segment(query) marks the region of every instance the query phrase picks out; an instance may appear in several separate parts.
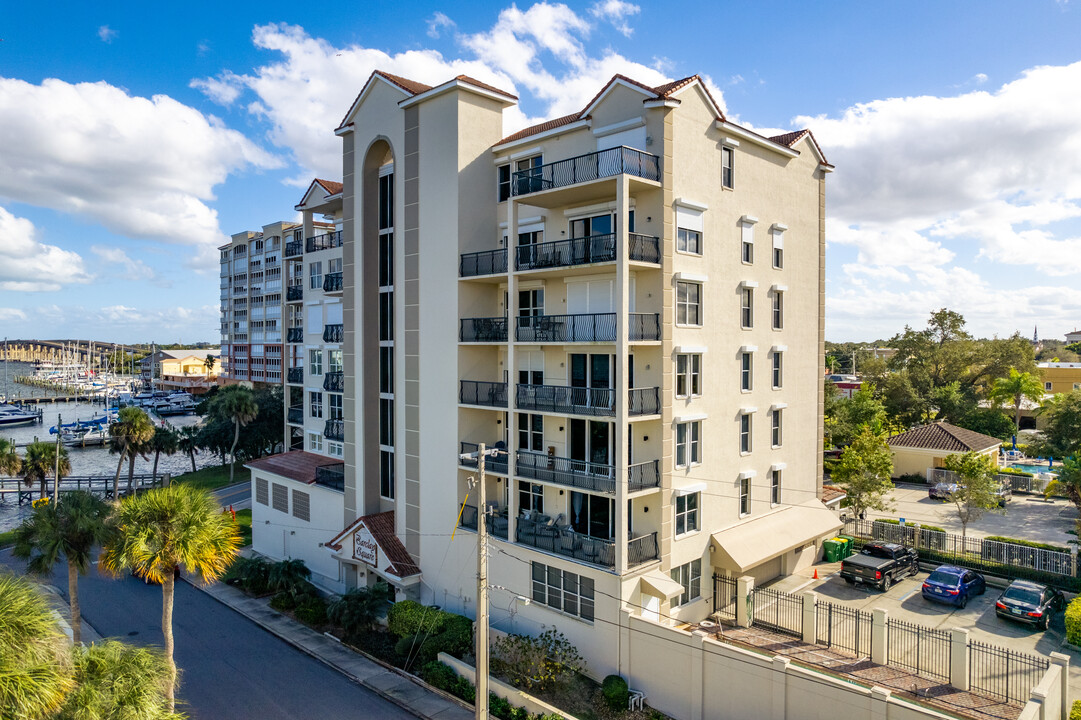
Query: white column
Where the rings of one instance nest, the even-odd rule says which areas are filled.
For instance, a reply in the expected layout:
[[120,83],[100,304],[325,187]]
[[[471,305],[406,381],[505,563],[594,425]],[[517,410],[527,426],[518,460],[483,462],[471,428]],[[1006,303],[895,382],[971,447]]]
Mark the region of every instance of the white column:
[[871,720],[886,720],[888,716],[888,704],[893,691],[874,685],[871,689],[871,696],[872,700],[871,707]]
[[518,510],[517,482],[514,477],[516,470],[516,383],[517,375],[516,360],[515,327],[517,312],[517,281],[514,262],[514,248],[517,244],[519,207],[517,202],[512,195],[507,200],[507,240],[506,245],[508,273],[507,278],[507,299],[505,308],[508,338],[506,358],[506,368],[508,408],[505,431],[507,438],[508,468],[507,487],[508,509],[508,542],[516,542],[516,525]]
[[771,690],[770,694],[771,720],[785,720],[787,713],[787,676],[790,663],[790,659],[779,655],[772,658]]
[[805,591],[802,596],[802,618],[803,634],[802,638],[803,642],[812,645],[817,643],[817,617],[816,612],[817,593],[810,591]]
[[1061,716],[1060,720],[1068,720],[1070,715],[1072,706],[1069,695],[1069,671],[1070,659],[1068,655],[1058,652],[1051,652],[1050,657],[1052,664],[1060,666],[1060,670]]
[[629,190],[626,176],[621,174],[616,177],[616,249],[617,253],[616,272],[616,358],[614,384],[615,389],[614,448],[613,463],[616,475],[615,524],[615,572],[621,575],[627,572],[629,566],[628,549],[628,533],[629,521],[627,509],[628,481],[628,437],[629,361],[629,255],[628,251],[629,233]]
[[886,610],[879,608],[873,608],[871,644],[871,659],[873,663],[880,665],[886,665],[888,656],[888,634],[887,630],[888,622],[888,614]]
[[[313,212],[309,210],[304,210],[302,213],[302,225],[304,238],[303,239],[305,242],[308,237],[312,237],[314,234]],[[283,236],[283,243],[287,241]]]
[[960,628],[953,628],[951,632],[950,647],[950,686],[963,691],[969,691],[969,630]]
[[742,576],[737,579],[736,613],[737,625],[740,627],[750,627],[752,623],[752,594],[754,587],[754,578],[751,576]]

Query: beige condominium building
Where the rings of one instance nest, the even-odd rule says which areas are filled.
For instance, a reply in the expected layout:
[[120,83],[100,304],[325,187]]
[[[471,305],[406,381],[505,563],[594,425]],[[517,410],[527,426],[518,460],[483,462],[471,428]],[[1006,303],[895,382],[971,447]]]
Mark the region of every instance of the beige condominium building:
[[[503,113],[517,98],[464,75],[433,87],[377,71],[368,80],[337,130],[344,142],[341,194],[316,182],[299,206],[308,225],[309,212],[341,217],[341,314],[324,285],[321,314],[308,305],[314,275],[306,270],[301,312],[303,351],[287,344],[291,368],[306,367],[289,389],[306,437],[324,432],[319,448],[293,433],[292,452],[254,462],[254,547],[270,557],[303,557],[323,586],[337,590],[386,580],[398,594],[474,616],[478,512],[487,511],[490,545],[491,620],[496,628],[529,634],[554,625],[576,645],[599,677],[618,666],[623,609],[666,622],[699,621],[714,612],[714,577],[752,576],[760,583],[810,564],[840,524],[821,501],[821,479],[825,176],[832,169],[807,130],[766,138],[728,121],[697,75],[655,88],[615,75],[581,111],[503,136]],[[328,353],[340,348],[341,415],[310,418],[310,393],[327,390]],[[344,471],[337,489],[326,482],[331,421],[340,416]],[[477,506],[478,444],[497,450],[486,462],[487,509]],[[322,348],[322,383],[313,377],[314,348]]]

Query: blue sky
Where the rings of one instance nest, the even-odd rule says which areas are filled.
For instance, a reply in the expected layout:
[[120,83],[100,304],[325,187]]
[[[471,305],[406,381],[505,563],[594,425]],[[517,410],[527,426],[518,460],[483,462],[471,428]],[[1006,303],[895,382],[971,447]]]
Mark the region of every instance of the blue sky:
[[376,67],[432,84],[464,72],[520,95],[521,105],[505,118],[508,133],[530,122],[578,110],[615,71],[655,83],[697,73],[707,78],[730,118],[765,132],[811,127],[836,171],[827,182],[827,338],[869,340],[925,323],[930,311],[945,306],[963,313],[978,336],[1039,333],[1056,338],[1081,324],[1081,25],[1078,0],[1011,2],[639,2],[604,0],[569,4],[355,4],[350,11],[291,3],[10,3],[0,17],[0,332],[7,337],[78,337],[129,342],[217,341],[218,297],[216,248],[229,234],[294,216],[292,209],[312,175],[340,176],[340,141],[331,133],[370,71]]

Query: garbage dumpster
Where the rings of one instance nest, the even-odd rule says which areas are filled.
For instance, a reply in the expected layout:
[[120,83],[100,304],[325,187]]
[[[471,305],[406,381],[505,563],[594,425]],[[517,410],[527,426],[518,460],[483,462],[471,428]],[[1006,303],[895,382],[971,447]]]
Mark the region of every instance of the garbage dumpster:
[[845,544],[837,538],[834,538],[823,542],[824,560],[827,562],[839,562],[845,558]]

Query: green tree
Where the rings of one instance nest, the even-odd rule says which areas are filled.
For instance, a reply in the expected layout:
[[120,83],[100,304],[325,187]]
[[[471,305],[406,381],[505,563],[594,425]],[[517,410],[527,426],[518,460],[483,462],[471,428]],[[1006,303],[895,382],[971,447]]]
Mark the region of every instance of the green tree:
[[221,390],[218,394],[216,401],[218,412],[231,419],[234,426],[234,434],[230,451],[231,460],[230,465],[230,483],[233,483],[236,459],[236,449],[240,436],[240,429],[256,418],[259,408],[255,401],[251,390],[241,385],[231,385]]
[[13,477],[20,474],[22,463],[22,459],[18,456],[15,443],[0,437],[0,473]]
[[994,380],[988,396],[993,402],[1008,401],[1012,402],[1014,409],[1014,416],[1015,432],[1019,431],[1022,401],[1027,399],[1035,403],[1041,401],[1044,395],[1043,385],[1039,378],[1029,372],[1019,372],[1011,366],[1008,377],[1000,377]]
[[57,503],[43,503],[36,506],[28,519],[16,529],[13,555],[28,561],[28,571],[40,575],[49,575],[62,557],[66,559],[71,623],[74,643],[81,642],[81,618],[77,576],[86,574],[90,566],[92,549],[105,538],[105,523],[108,513],[108,505],[86,491],[73,491],[64,493]]
[[112,423],[110,427],[111,443],[110,452],[120,456],[113,484],[113,502],[119,502],[119,477],[125,459],[129,460],[129,470],[127,490],[131,492],[133,484],[135,458],[146,453],[156,430],[153,422],[143,409],[136,407],[126,407],[119,411],[117,422]]
[[47,602],[37,589],[25,580],[0,571],[0,717],[12,720],[38,720],[52,716],[62,705],[68,693],[74,686],[67,640],[57,625]]
[[891,477],[893,470],[892,453],[883,436],[877,434],[869,427],[865,426],[842,453],[831,475],[833,482],[845,487],[847,505],[858,519],[868,509],[885,512],[891,509],[887,496],[893,488]]
[[172,718],[180,720],[182,716],[170,712],[167,698],[169,683],[169,666],[163,652],[152,648],[131,646],[115,640],[108,640],[87,647],[75,646],[72,650],[76,688],[69,695],[56,720],[164,720]]
[[955,506],[958,518],[962,525],[962,538],[966,538],[968,525],[982,517],[986,511],[998,508],[999,498],[996,492],[1000,489],[995,477],[996,469],[992,459],[986,455],[971,451],[963,454],[951,454],[944,459],[944,467],[958,474],[957,489],[948,496]]
[[1057,491],[1064,492],[1072,503],[1081,511],[1081,456],[1074,455],[1063,459],[1062,465],[1057,471],[1057,478],[1049,484],[1045,491],[1045,496],[1050,496]]
[[158,464],[161,455],[164,454],[170,456],[174,455],[180,449],[180,433],[175,429],[170,426],[161,427],[156,429],[150,441],[150,448],[154,453],[154,457],[152,474],[157,477]]
[[1074,390],[1068,393],[1060,393],[1049,399],[1041,408],[1040,412],[1046,420],[1039,449],[1042,454],[1054,457],[1061,457],[1081,453],[1081,390]]
[[853,394],[851,398],[839,397],[826,404],[828,412],[825,416],[825,423],[829,439],[832,445],[839,447],[847,445],[859,434],[863,427],[871,427],[877,432],[881,430],[887,419],[885,408],[882,402],[876,398],[872,389],[865,387]]
[[177,442],[179,451],[183,452],[189,456],[193,472],[197,471],[195,457],[195,452],[200,448],[198,431],[196,427],[192,426],[185,426],[180,429]]
[[163,597],[162,629],[169,672],[167,693],[169,712],[175,709],[174,697],[176,678],[172,621],[175,588],[174,573],[181,569],[197,576],[201,582],[208,583],[218,579],[233,561],[240,543],[239,529],[230,516],[222,512],[217,502],[209,493],[186,484],[175,484],[126,498],[118,507],[113,519],[112,530],[102,549],[98,564],[108,572],[118,575],[129,570],[139,576],[161,585]]
[[67,452],[63,446],[59,446],[59,466],[57,464],[57,456],[58,448],[56,442],[39,441],[28,444],[22,462],[21,473],[27,486],[32,486],[34,482],[39,483],[40,497],[46,498],[46,479],[56,475],[58,466],[59,470],[59,476],[53,478],[57,482],[71,473],[71,467]]
[[1003,440],[1008,441],[1015,431],[1014,421],[1000,410],[992,408],[977,408],[967,414],[956,423],[958,426]]

